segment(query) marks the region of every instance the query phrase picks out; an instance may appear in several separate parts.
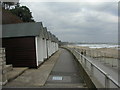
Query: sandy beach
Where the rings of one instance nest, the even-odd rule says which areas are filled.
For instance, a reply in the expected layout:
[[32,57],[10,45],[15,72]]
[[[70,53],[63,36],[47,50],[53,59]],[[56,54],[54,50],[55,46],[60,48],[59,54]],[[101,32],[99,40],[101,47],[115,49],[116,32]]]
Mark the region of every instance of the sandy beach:
[[82,53],[92,57],[96,58],[100,57],[99,58],[101,57],[108,58],[113,58],[118,59],[118,48],[91,48],[84,46],[70,46],[68,47],[75,48]]

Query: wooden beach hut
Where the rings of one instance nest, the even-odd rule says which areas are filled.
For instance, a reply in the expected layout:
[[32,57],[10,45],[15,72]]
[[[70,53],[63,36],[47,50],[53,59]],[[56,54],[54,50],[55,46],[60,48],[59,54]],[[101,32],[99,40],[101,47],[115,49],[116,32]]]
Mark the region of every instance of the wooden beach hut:
[[52,34],[52,40],[51,38],[52,44],[52,53],[55,53],[56,51],[56,39],[55,35]]
[[58,49],[58,39],[55,35],[55,53]]
[[52,54],[52,42],[51,44],[52,37],[52,33],[51,35],[50,31],[48,31],[48,38],[47,42],[48,48],[48,56],[49,58]]
[[3,25],[2,34],[2,45],[6,50],[6,62],[7,64],[11,64],[16,67],[30,67],[35,68],[39,66],[43,61],[43,60],[46,56],[45,57],[43,52],[44,50],[43,48],[45,44],[44,45],[43,41],[44,43],[43,38],[45,38],[44,34],[43,36],[43,27],[42,22],[36,22],[38,23],[31,22],[33,23],[27,23],[13,24],[9,24]]
[[43,50],[44,56],[44,60],[48,58],[48,42],[47,44],[48,36],[47,27],[43,27],[44,40],[43,43],[44,43]]
[[55,51],[55,37],[52,33],[52,41],[51,39],[52,43],[52,53],[56,52]]

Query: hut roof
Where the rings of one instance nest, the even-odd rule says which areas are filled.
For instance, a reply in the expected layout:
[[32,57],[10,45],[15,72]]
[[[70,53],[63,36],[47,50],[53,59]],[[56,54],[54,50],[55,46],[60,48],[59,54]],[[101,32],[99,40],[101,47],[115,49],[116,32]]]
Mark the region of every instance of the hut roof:
[[48,31],[48,39],[51,40],[52,40],[52,35],[50,31]]
[[7,24],[2,26],[2,37],[5,38],[14,37],[18,37],[33,36],[42,36],[43,38],[43,32],[42,31],[43,27],[42,22],[36,22],[38,23],[33,22],[31,23],[26,23],[12,24]]
[[43,27],[43,30],[44,38],[49,39],[48,32],[47,31],[47,27]]
[[55,36],[56,35],[52,34],[52,38],[51,41],[55,42]]
[[48,36],[51,41],[58,43],[58,38],[53,34],[49,31],[48,32]]

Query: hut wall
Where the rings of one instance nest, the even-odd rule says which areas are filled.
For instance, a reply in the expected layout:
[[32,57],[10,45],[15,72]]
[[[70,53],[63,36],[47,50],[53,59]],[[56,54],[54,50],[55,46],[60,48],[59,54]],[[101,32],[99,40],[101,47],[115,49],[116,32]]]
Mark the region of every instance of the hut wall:
[[46,44],[47,54],[47,58],[49,58],[49,40],[46,40]]
[[43,54],[43,39],[41,37],[37,37],[35,38],[36,42],[36,51],[37,61],[37,65],[39,65],[42,61],[43,63],[43,57],[44,59]]
[[47,46],[48,52],[48,56],[49,58],[51,54],[50,50],[51,48],[50,47],[50,42],[52,41],[48,40],[47,39],[47,44],[48,48]]
[[46,43],[46,39],[43,39],[43,55],[45,60],[47,57],[47,52]]

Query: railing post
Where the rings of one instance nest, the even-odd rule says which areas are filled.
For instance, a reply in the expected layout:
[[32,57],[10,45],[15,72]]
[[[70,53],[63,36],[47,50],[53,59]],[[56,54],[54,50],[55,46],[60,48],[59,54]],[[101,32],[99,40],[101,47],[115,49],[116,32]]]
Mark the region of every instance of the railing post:
[[89,55],[91,58],[91,50],[89,50]]
[[97,50],[96,51],[96,55],[97,53],[96,57],[98,60],[99,54]]
[[105,86],[106,90],[108,90],[109,87],[110,89],[109,77],[108,79],[108,74],[106,74],[105,77]]
[[81,61],[83,64],[83,58],[81,54]]
[[80,58],[79,57],[79,53],[77,53],[78,61]]
[[85,69],[87,67],[86,64],[86,58],[84,58],[85,65]]
[[104,60],[105,56],[104,51],[103,53],[102,51],[103,55],[102,57],[103,63],[105,59]]
[[99,52],[100,58],[99,56],[100,59],[100,63],[102,60],[102,54],[99,50]]
[[91,62],[91,76],[93,76],[94,75],[93,70],[93,64]]
[[81,61],[81,55],[79,53],[79,57]]
[[112,62],[112,67],[114,67],[113,63],[113,59]]
[[105,60],[106,56],[106,53],[104,53],[104,57],[105,65],[107,63],[106,58]]

